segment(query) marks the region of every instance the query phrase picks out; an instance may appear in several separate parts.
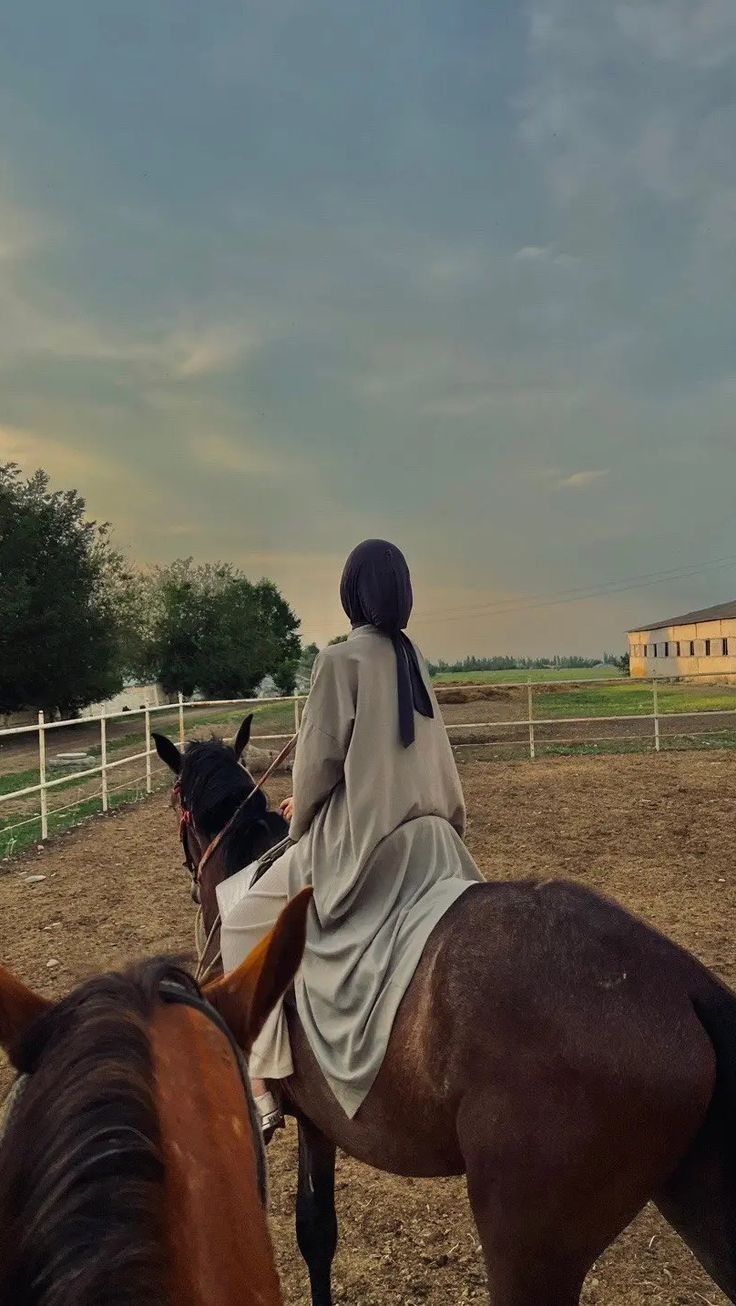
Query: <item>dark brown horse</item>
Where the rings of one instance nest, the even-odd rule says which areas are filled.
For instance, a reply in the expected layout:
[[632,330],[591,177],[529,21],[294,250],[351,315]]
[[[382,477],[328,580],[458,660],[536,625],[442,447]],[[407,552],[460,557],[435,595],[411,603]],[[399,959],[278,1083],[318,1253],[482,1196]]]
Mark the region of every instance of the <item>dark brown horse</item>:
[[[436,927],[398,1013],[382,1069],[355,1119],[345,1117],[320,1072],[293,1007],[287,1011],[296,1073],[280,1087],[301,1125],[297,1233],[310,1272],[313,1306],[330,1306],[330,1264],[336,1242],[334,1168],[335,1146],[375,1167],[404,1176],[465,1175],[495,1306],[575,1306],[591,1264],[652,1198],[730,1300],[736,1301],[736,997],[694,958],[610,901],[569,882],[483,884],[468,890]],[[159,753],[176,774],[183,807],[191,816],[185,833],[191,861],[197,864],[218,826],[212,811],[239,813],[202,873],[201,898],[207,930],[215,919],[215,884],[252,859],[251,822],[262,818],[245,800],[254,783],[225,745],[190,745],[183,758],[172,743],[159,739]]]
[[0,1137],[0,1302],[5,1306],[271,1306],[282,1303],[265,1216],[265,1162],[260,1132],[239,1047],[247,1050],[273,1004],[291,981],[302,954],[308,893],[295,897],[271,934],[233,975],[210,986],[203,996],[190,976],[165,961],[149,961],[123,974],[107,975],[84,984],[58,1005],[52,1005],[0,967],[0,1041],[20,1075]]

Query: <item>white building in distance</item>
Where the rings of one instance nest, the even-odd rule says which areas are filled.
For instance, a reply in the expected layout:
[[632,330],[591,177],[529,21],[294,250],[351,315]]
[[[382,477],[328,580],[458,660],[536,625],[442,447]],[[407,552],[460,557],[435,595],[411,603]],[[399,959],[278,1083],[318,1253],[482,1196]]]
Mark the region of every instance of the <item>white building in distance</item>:
[[656,622],[628,632],[631,677],[709,675],[716,681],[736,676],[736,600]]

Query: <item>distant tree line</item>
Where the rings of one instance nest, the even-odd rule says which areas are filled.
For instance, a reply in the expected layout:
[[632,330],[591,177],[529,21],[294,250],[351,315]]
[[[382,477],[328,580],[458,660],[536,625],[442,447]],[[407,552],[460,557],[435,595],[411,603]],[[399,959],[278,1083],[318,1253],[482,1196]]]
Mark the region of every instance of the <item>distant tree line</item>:
[[587,669],[603,664],[622,669],[624,659],[606,651],[601,658],[556,654],[546,657],[530,657],[506,655],[496,655],[488,657],[468,656],[455,662],[447,662],[441,659],[430,663],[430,670],[433,675],[445,673],[464,674],[479,672],[508,671],[525,671],[545,669]]
[[156,680],[168,691],[200,692],[209,697],[250,697],[268,673],[281,693],[292,693],[304,660],[311,666],[316,648],[302,649],[297,618],[273,582],[265,578],[254,582],[228,564],[198,564],[189,558],[144,573],[131,567],[111,543],[109,526],[88,520],[84,501],[76,491],[51,491],[48,475],[41,471],[26,479],[15,464],[0,466],[0,713],[32,708],[69,716],[88,703],[109,698],[131,680]]

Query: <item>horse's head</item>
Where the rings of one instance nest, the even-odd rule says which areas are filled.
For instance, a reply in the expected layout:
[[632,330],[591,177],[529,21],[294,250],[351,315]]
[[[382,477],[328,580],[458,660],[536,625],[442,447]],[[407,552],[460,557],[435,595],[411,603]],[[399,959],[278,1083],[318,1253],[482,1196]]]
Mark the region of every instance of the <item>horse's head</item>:
[[[253,717],[251,713],[243,721],[232,746],[215,739],[189,742],[183,752],[166,735],[153,734],[158,755],[176,777],[172,795],[172,804],[177,811],[180,823],[180,835],[186,865],[192,877],[192,897],[199,902],[198,867],[207,848],[255,788],[255,781],[241,761],[250,739]],[[247,807],[248,823],[254,824],[263,819],[268,804],[262,793],[254,793]]]
[[123,974],[108,975],[87,982],[58,1004],[52,1004],[0,967],[0,1043],[23,1078],[0,1131],[0,1302],[74,1301],[76,1306],[127,1306],[136,1301],[184,1301],[200,1306],[215,1299],[277,1306],[281,1302],[264,1212],[265,1166],[261,1134],[243,1060],[273,1006],[290,983],[302,958],[309,891],[291,900],[272,932],[236,972],[200,991],[190,976],[166,961],[149,961]]

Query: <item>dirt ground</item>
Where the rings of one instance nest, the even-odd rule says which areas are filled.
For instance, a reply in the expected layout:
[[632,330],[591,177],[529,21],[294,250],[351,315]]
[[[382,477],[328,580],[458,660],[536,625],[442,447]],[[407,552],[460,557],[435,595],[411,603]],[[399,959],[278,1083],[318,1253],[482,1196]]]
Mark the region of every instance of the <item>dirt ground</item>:
[[[488,878],[562,875],[577,878],[618,898],[693,951],[736,986],[736,943],[733,938],[736,902],[736,832],[733,816],[733,755],[721,753],[547,760],[516,765],[465,763],[462,770],[470,814],[469,844]],[[174,817],[160,795],[143,806],[92,822],[9,867],[0,880],[0,958],[49,995],[60,995],[82,976],[144,954],[191,950],[193,911],[175,837]],[[338,1167],[338,1209],[342,1236],[335,1268],[336,1302],[364,1306],[446,1306],[487,1300],[479,1251],[461,1181],[398,1181],[341,1158]],[[646,1211],[591,1272],[582,1298],[586,1305],[721,1306],[725,1301],[656,1213]],[[305,1275],[293,1238],[294,1129],[271,1145],[272,1225],[287,1306],[308,1304]],[[272,792],[273,800],[285,796],[285,779]],[[29,874],[47,877],[34,885],[26,881]],[[1,1069],[1,1087],[9,1081],[5,1068]]]

